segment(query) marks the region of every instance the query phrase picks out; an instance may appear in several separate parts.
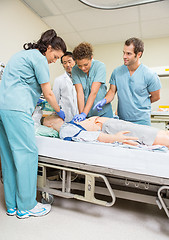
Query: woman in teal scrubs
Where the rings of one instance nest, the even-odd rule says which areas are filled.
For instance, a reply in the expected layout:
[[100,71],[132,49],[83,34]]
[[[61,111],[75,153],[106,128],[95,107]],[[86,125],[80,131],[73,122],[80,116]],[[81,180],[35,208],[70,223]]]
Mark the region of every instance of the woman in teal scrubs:
[[51,207],[49,204],[45,205],[37,202],[36,197],[37,170],[38,164],[38,154],[35,140],[34,123],[31,117],[41,93],[43,92],[45,98],[54,109],[59,116],[64,120],[64,112],[60,110],[60,108],[51,89],[48,64],[56,62],[66,51],[66,46],[63,40],[59,37],[53,29],[51,29],[43,33],[37,43],[33,43],[24,44],[24,50],[17,53],[10,59],[4,71],[0,88],[0,151],[4,188],[6,206],[8,215],[17,215],[18,218],[26,218],[30,216],[41,216],[46,214],[50,211]]
[[73,58],[75,59],[76,63],[72,70],[72,77],[77,93],[77,97],[79,112],[80,114],[74,116],[73,121],[83,121],[87,117],[96,116],[113,117],[112,107],[110,103],[103,106],[102,110],[98,113],[97,109],[93,109],[93,107],[96,103],[104,98],[107,92],[106,79],[106,71],[104,63],[93,59],[93,53],[92,46],[88,43],[80,43],[73,51]]

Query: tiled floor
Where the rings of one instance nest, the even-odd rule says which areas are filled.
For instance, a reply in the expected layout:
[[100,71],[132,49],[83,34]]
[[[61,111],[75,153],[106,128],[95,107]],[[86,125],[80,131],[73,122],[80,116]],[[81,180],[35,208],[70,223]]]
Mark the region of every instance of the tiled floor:
[[19,219],[15,217],[10,217],[5,214],[6,211],[4,201],[3,186],[0,182],[0,240],[47,240],[45,239],[60,240],[112,240],[169,240],[169,220],[162,210],[160,211],[157,206],[156,206],[117,199],[114,207],[109,208],[69,199],[57,198],[56,196],[52,207],[52,211],[46,216],[37,218]]

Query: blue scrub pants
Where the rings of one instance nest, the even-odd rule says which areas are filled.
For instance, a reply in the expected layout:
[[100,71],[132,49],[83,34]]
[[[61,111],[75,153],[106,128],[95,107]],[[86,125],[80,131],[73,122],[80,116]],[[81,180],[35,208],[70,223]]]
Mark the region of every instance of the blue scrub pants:
[[37,204],[36,197],[37,174],[38,162],[38,154],[35,139],[34,123],[31,116],[26,113],[17,111],[5,110],[0,110],[0,151],[2,171],[4,187],[5,199],[7,209],[13,208],[15,207],[19,210],[29,210],[33,208]]

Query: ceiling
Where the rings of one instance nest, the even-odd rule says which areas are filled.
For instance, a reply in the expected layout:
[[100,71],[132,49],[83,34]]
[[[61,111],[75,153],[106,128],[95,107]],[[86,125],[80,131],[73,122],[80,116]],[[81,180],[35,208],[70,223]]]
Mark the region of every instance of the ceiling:
[[30,8],[48,25],[56,30],[56,31],[65,41],[69,46],[73,48],[81,42],[85,41],[89,42],[93,45],[104,44],[108,44],[116,42],[122,42],[131,37],[137,37],[143,39],[169,37],[169,0],[166,0],[154,3],[147,4],[131,7],[114,10],[104,10],[92,8],[82,3],[78,0],[21,0]]

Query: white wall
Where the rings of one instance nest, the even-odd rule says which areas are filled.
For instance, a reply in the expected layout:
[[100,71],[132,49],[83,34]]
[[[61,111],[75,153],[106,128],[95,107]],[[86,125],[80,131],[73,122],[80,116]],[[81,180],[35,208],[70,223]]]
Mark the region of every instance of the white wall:
[[[40,18],[24,4],[18,0],[4,0],[0,2],[0,22],[1,24],[0,29],[1,33],[0,38],[0,61],[6,64],[12,55],[17,52],[23,49],[22,47],[24,43],[37,41],[40,37],[41,33],[51,28],[43,22],[42,22]],[[55,64],[53,63],[49,65],[50,72],[51,82],[52,83],[55,77],[59,75],[63,72],[63,68],[61,64],[59,59]]]
[[[163,66],[169,66],[169,38],[162,38],[160,39],[154,39],[144,40],[145,50],[141,59],[141,62],[146,65],[150,67]],[[100,45],[94,46],[94,58],[101,61],[105,63],[107,72],[107,83],[109,89],[109,85],[108,83],[112,72],[114,68],[123,64],[123,50],[124,42],[120,43],[117,43],[104,45]],[[162,87],[161,92],[161,99],[157,102],[152,104],[152,108],[153,110],[157,110],[159,105],[169,105],[169,77],[164,77],[166,78],[161,78]],[[116,99],[112,102],[113,108],[115,111],[117,104],[117,98],[114,98]]]
[[[11,56],[16,52],[21,50],[24,43],[27,42],[32,42],[38,40],[42,32],[43,32],[50,28],[49,26],[42,22],[40,18],[24,4],[18,0],[5,0],[0,2],[0,19],[1,25],[0,29],[1,33],[0,40],[0,60],[6,64]],[[169,38],[163,38],[157,39],[144,40],[145,46],[145,51],[141,60],[142,62],[150,67],[169,65]],[[94,58],[104,62],[106,64],[107,72],[107,84],[114,68],[122,64],[123,64],[122,54],[123,52],[123,43],[117,43],[113,44],[101,45],[94,46]],[[159,105],[169,105],[169,99],[168,95],[169,91],[169,78],[164,78],[160,80],[162,81],[161,99],[156,103],[152,104],[152,109],[157,109]],[[50,70],[51,82],[52,85],[55,77],[63,73],[63,69],[60,60],[54,64],[50,64],[49,66]],[[113,102],[113,108],[116,109],[116,98]]]

